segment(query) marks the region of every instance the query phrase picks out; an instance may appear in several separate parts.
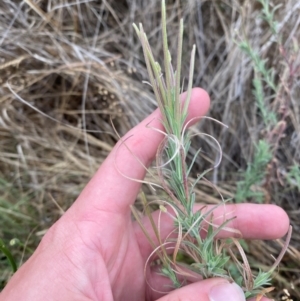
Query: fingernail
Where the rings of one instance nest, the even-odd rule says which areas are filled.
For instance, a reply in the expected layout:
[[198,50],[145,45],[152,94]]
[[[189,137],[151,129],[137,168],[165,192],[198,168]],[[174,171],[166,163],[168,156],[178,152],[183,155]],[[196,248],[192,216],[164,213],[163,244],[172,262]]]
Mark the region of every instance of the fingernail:
[[210,301],[246,301],[245,296],[243,290],[235,283],[223,283],[213,287],[209,293],[209,295]]

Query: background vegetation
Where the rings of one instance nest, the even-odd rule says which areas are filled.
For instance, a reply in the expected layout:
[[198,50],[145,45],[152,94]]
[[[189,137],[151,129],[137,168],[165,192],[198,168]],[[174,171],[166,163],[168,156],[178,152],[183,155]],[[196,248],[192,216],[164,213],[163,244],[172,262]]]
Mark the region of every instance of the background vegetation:
[[[156,58],[162,55],[160,31],[160,0],[145,1],[141,0],[55,0],[6,0],[0,2],[0,239],[0,287],[5,285],[12,273],[12,267],[6,255],[10,252],[18,266],[29,257],[46,231],[72,203],[118,139],[110,123],[110,116],[119,132],[123,134],[152,111],[155,103],[150,87],[141,81],[148,79],[140,46],[131,23],[142,21]],[[183,61],[183,74],[188,74],[190,51],[194,42],[197,47],[194,80],[194,86],[201,86],[210,94],[212,103],[209,115],[228,125],[229,130],[206,120],[192,130],[205,132],[217,138],[223,148],[223,159],[221,165],[208,175],[209,179],[225,197],[237,202],[244,201],[278,204],[288,212],[294,230],[291,245],[273,282],[276,288],[272,296],[278,301],[285,297],[300,301],[300,218],[300,88],[299,84],[300,56],[298,41],[300,37],[300,3],[296,0],[276,1],[202,0],[170,1],[166,2],[170,38],[177,35],[179,17],[183,15],[185,24]],[[273,264],[273,256],[279,253],[282,241],[273,242],[253,241],[247,243],[249,258],[262,269]],[[201,147],[193,177],[218,161],[218,149],[209,139],[198,139],[192,143],[195,152]],[[217,192],[204,181],[197,186],[197,202],[216,203],[220,201]],[[176,39],[170,39],[170,49],[176,53]],[[148,200],[155,197],[145,186]]]

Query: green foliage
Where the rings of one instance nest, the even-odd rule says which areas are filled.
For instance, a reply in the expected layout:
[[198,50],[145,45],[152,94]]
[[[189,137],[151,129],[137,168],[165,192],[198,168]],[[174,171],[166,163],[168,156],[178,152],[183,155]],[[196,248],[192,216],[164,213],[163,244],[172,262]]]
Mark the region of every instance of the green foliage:
[[288,173],[287,172],[286,178],[289,184],[293,187],[297,188],[300,193],[300,166],[296,164],[294,165],[293,165]]
[[271,274],[272,276],[273,270],[272,270],[267,272],[259,271],[259,272],[255,278],[252,291],[250,293],[249,291],[245,293],[245,297],[247,298],[251,298],[261,294],[261,287],[264,286],[270,286],[272,281]]
[[[256,188],[262,185],[266,176],[268,163],[276,156],[276,151],[281,133],[277,134],[277,129],[284,124],[284,119],[280,119],[280,115],[270,106],[270,102],[276,97],[279,92],[278,85],[275,81],[275,73],[273,68],[267,67],[267,60],[262,58],[259,53],[251,45],[246,39],[238,44],[241,50],[249,56],[254,69],[253,88],[253,95],[259,112],[265,127],[264,132],[264,137],[257,142],[254,141],[255,145],[255,149],[252,161],[248,163],[246,171],[242,175],[242,180],[237,183],[237,189],[235,197],[236,202],[240,203],[250,198],[258,202],[263,202],[263,193]],[[266,293],[268,289],[262,289],[263,287],[271,285],[272,277],[271,277],[276,265],[280,262],[284,253],[283,251],[276,260],[276,264],[268,271],[259,271],[252,283],[247,283],[251,285],[251,290],[246,290],[245,297],[250,298]],[[261,18],[266,21],[271,31],[273,40],[277,44],[278,48],[282,49],[281,38],[278,32],[278,25],[275,19],[275,12],[281,6],[279,5],[272,8],[269,0],[256,0],[262,5],[261,14]],[[299,167],[294,165],[286,177],[290,184],[292,183],[300,188],[300,172]],[[230,270],[235,277],[237,283],[242,284],[243,280],[236,276],[238,273],[237,266],[231,265]],[[289,242],[291,231],[290,229],[287,240]],[[267,93],[271,93],[271,97],[266,97]],[[287,248],[289,244],[285,244],[283,250]],[[274,135],[279,136],[273,140]]]
[[256,191],[250,188],[254,185],[259,185],[264,178],[266,173],[266,167],[272,158],[272,153],[269,145],[265,140],[260,140],[255,148],[254,157],[252,163],[249,163],[245,172],[243,175],[243,180],[237,183],[237,192],[235,198],[236,202],[240,203],[244,201],[249,198],[252,198],[259,202],[262,202],[262,194],[260,191]]
[[[216,277],[216,276],[223,277],[228,277],[228,273],[225,265],[229,262],[230,257],[226,255],[225,251],[221,252],[215,252],[215,244],[214,237],[218,234],[219,230],[214,230],[212,226],[209,225],[206,238],[204,239],[199,247],[199,252],[201,256],[202,262],[192,264],[192,266],[198,268],[196,269],[201,270],[201,272],[205,278]],[[222,226],[218,228],[220,230],[224,227]]]
[[257,74],[255,74],[255,78],[253,80],[253,87],[254,85],[253,94],[258,108],[260,112],[266,128],[270,128],[276,124],[277,123],[277,119],[276,114],[268,109],[268,104],[266,104],[265,99],[265,94],[263,88],[263,83],[261,77]]
[[172,282],[175,288],[180,288],[182,285],[183,284],[179,282],[176,274],[172,268],[171,265],[166,265],[161,268],[161,274],[166,277],[170,279]]
[[262,14],[262,18],[267,22],[274,36],[277,36],[278,30],[278,23],[276,22],[274,14],[281,6],[281,4],[278,5],[271,9],[269,0],[257,0],[262,6],[262,11],[261,9]]
[[36,225],[36,221],[33,219],[35,211],[29,202],[30,196],[22,193],[12,184],[1,178],[0,179],[0,254],[4,255],[3,260],[0,261],[0,290],[6,283],[7,279],[7,275],[10,275],[15,272],[17,268],[17,264],[23,256],[24,250],[28,255],[33,253],[33,250],[29,247],[24,245],[21,241],[25,241],[30,231],[29,229],[33,229]]
[[254,88],[253,93],[256,103],[265,125],[269,129],[276,124],[277,120],[276,114],[270,110],[268,101],[266,99],[264,89],[264,83],[266,83],[269,88],[271,88],[274,93],[278,92],[277,91],[276,85],[274,81],[274,70],[266,67],[267,60],[261,58],[258,52],[254,50],[247,40],[245,40],[238,43],[241,50],[247,54],[251,59],[254,69],[254,78],[252,82]]
[[15,261],[13,256],[10,251],[6,246],[2,240],[0,238],[0,250],[6,257],[8,262],[11,267],[12,271],[15,272],[17,271],[17,265]]
[[[249,43],[246,39],[238,44],[241,50],[242,50],[250,57],[254,67],[255,75],[256,80],[264,82],[275,92],[277,91],[276,85],[274,81],[274,70],[272,69],[268,69],[266,66],[267,60],[261,58],[258,52],[254,50],[254,49]],[[257,91],[257,93],[261,93],[263,91]]]
[[[263,59],[254,49],[246,39],[238,43],[240,49],[250,57],[254,70],[253,89],[253,93],[255,101],[264,123],[266,132],[269,133],[275,128],[278,123],[278,118],[276,113],[270,107],[270,99],[265,96],[265,91],[268,87],[276,96],[277,88],[274,78],[274,69],[267,67],[267,60]],[[251,189],[251,187],[258,186],[261,184],[266,174],[266,169],[268,164],[274,155],[271,142],[266,138],[258,141],[255,150],[252,161],[248,163],[247,169],[243,175],[243,180],[238,183],[235,198],[236,202],[240,203],[249,198],[255,199],[258,202],[262,202],[263,197],[262,192]],[[266,21],[270,28],[274,37],[278,40],[277,24],[274,18],[274,14],[279,7],[278,5],[271,10],[269,0],[257,0],[262,5],[261,18]]]

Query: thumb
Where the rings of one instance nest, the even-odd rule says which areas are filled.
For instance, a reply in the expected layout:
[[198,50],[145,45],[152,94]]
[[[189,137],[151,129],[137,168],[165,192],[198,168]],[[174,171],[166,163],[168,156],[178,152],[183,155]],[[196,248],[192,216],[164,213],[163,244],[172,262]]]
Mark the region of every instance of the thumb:
[[197,301],[246,301],[243,291],[236,283],[231,283],[226,280],[218,278],[213,278],[211,279],[203,280],[199,282],[194,283],[173,291],[167,295],[157,300],[158,301],[178,301],[182,300]]

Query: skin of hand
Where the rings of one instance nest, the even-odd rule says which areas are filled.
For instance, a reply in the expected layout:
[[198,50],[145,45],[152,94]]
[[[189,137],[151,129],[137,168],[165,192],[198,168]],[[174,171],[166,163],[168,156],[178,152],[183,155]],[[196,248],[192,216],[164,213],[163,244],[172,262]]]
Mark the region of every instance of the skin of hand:
[[[163,138],[162,134],[147,127],[150,122],[152,127],[163,129],[160,120],[160,112],[157,110],[125,135],[126,147],[120,141],[101,166],[71,207],[48,231],[34,253],[14,275],[0,295],[0,301],[20,300],[25,301],[41,300],[62,301],[89,300],[100,301],[183,300],[217,301],[226,300],[244,300],[236,284],[229,284],[226,280],[217,278],[199,281],[165,294],[160,294],[154,291],[165,291],[167,280],[149,268],[147,274],[149,286],[145,281],[144,272],[145,262],[153,250],[138,225],[132,221],[130,207],[134,202],[139,191],[141,184],[128,178],[141,179],[145,176],[145,169],[140,162],[148,167],[155,156],[157,148]],[[282,236],[288,231],[289,220],[285,212],[279,207],[272,205],[238,204],[240,205],[225,205],[229,216],[237,216],[228,226],[239,230],[245,238],[266,239],[274,239]],[[209,98],[206,92],[199,88],[194,88],[192,94],[188,119],[204,115],[209,107]],[[166,237],[172,230],[172,219],[165,217],[161,231],[162,237]],[[145,224],[152,236],[150,222],[145,217]],[[226,288],[230,297],[226,298]]]

